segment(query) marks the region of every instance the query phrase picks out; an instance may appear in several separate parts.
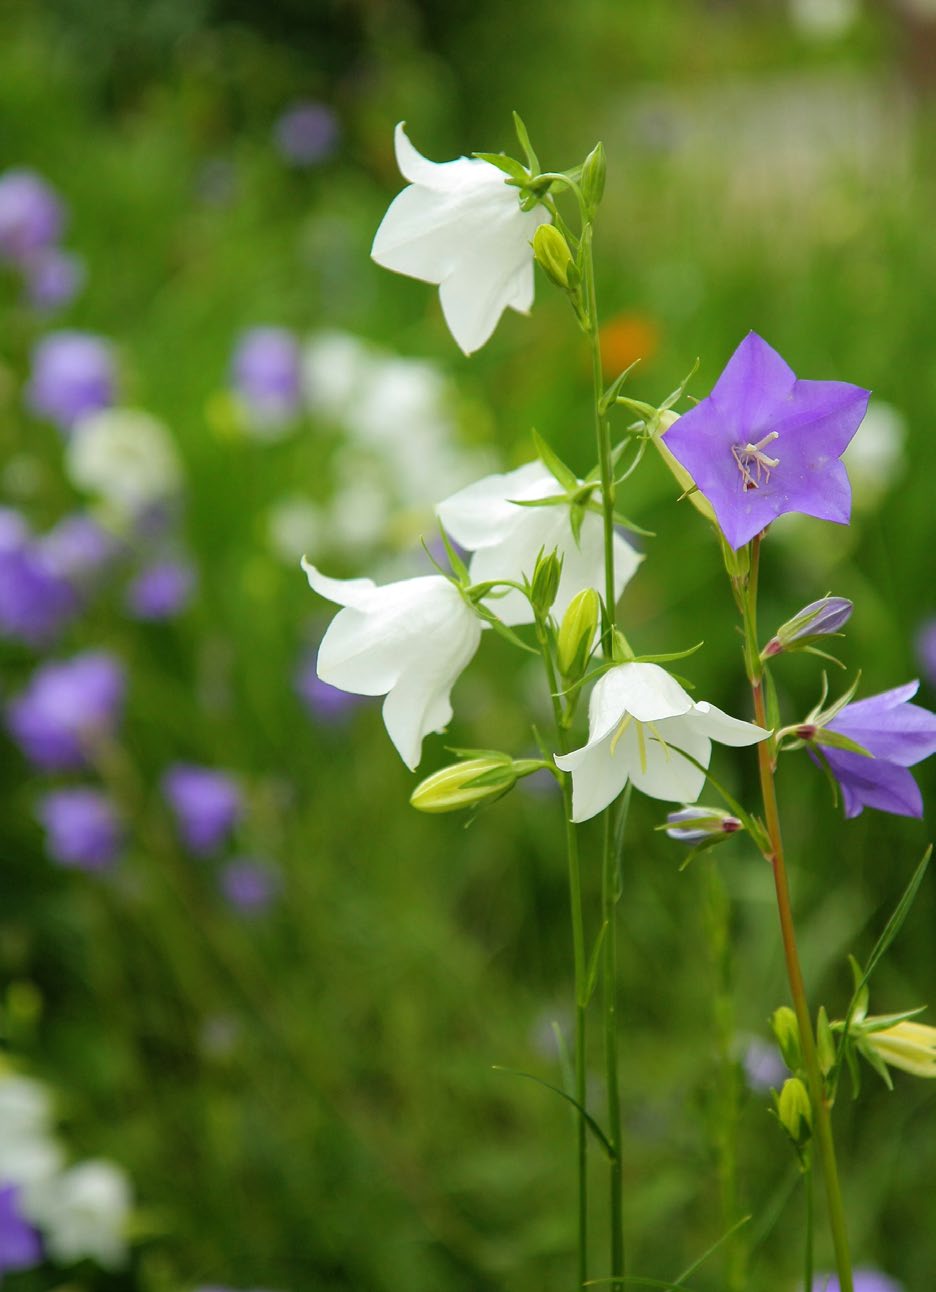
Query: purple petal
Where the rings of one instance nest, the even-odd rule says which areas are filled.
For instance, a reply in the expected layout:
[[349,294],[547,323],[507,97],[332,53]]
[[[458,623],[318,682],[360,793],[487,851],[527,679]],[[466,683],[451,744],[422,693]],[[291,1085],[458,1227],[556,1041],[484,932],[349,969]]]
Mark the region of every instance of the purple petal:
[[888,692],[848,705],[828,725],[830,729],[850,737],[869,750],[876,759],[883,759],[903,767],[910,767],[936,752],[936,715],[920,706],[908,703],[906,697],[915,693],[919,684],[914,682]]
[[842,791],[846,817],[853,818],[860,814],[865,806],[898,815],[921,818],[923,814],[922,795],[911,774],[904,767],[879,759],[872,759],[844,750],[827,748],[823,751]]
[[718,407],[731,442],[741,437],[746,440],[763,427],[762,434],[771,428],[778,406],[788,399],[796,383],[796,376],[779,354],[755,332],[751,331],[738,346],[715,385],[710,397]]

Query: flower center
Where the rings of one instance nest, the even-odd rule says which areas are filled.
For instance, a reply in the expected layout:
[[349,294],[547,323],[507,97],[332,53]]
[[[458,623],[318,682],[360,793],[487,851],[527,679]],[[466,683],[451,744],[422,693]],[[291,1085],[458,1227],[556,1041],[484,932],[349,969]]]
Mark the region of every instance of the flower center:
[[779,465],[779,458],[770,457],[763,451],[766,445],[779,438],[779,432],[771,431],[756,443],[736,444],[732,446],[731,452],[741,475],[743,490],[757,489],[761,485],[769,482],[771,470]]
[[635,721],[632,714],[626,713],[611,739],[610,752],[613,757],[618,744],[632,722],[634,723],[638,747],[638,755],[642,772],[647,773],[647,760],[646,739],[644,730],[645,726],[652,734],[652,738],[656,740],[663,748],[665,759],[668,763],[670,756],[670,748],[653,722],[643,723],[639,721]]

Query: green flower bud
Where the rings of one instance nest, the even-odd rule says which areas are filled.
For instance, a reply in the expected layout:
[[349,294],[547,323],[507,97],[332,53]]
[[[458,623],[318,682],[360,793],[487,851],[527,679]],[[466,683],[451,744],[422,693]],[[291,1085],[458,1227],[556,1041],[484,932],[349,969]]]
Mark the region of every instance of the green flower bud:
[[603,145],[600,141],[588,156],[583,164],[580,184],[586,205],[592,212],[599,205],[604,194],[606,174],[606,159]]
[[556,598],[562,570],[562,560],[556,549],[547,554],[542,550],[538,556],[530,589],[531,604],[538,616],[543,617],[548,613]]
[[689,473],[670,452],[665,443],[665,434],[678,419],[680,414],[667,410],[659,413],[656,428],[653,435],[653,442],[667,466],[692,504],[703,516],[714,524],[717,524],[714,512],[708,500],[699,491]]
[[600,600],[596,590],[589,587],[581,590],[571,601],[564,615],[559,629],[557,647],[559,669],[564,678],[573,681],[578,680],[584,672],[596,635],[600,614]]
[[775,1011],[771,1019],[771,1024],[785,1063],[792,1072],[798,1071],[802,1065],[799,1028],[795,1013],[789,1006],[782,1006]]
[[[571,252],[564,237],[554,225],[545,223],[538,226],[533,237],[532,244],[535,259],[555,284],[566,290],[573,286],[576,276]],[[570,283],[570,271],[574,279]]]
[[812,1131],[812,1109],[808,1093],[802,1081],[796,1077],[791,1077],[785,1081],[779,1096],[775,1096],[777,1117],[798,1149],[802,1149],[810,1140]]
[[509,755],[491,752],[482,756],[465,760],[442,769],[428,777],[417,786],[410,798],[411,805],[420,811],[433,814],[462,810],[493,801],[512,789],[517,780],[538,770],[547,765],[538,759],[514,760]]
[[817,1024],[817,1055],[822,1076],[828,1076],[834,1066],[836,1057],[836,1046],[831,1027],[825,1007],[821,1006],[818,1013]]

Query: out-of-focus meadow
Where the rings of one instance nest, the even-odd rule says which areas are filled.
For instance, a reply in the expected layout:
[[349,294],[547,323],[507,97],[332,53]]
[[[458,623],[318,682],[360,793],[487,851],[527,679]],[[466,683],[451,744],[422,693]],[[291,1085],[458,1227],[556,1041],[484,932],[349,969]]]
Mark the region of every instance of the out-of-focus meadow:
[[[372,235],[400,181],[391,146],[397,120],[429,158],[514,147],[510,109],[522,112],[545,165],[564,169],[604,139],[609,178],[596,241],[608,376],[638,357],[629,393],[657,403],[701,357],[689,393],[704,396],[742,335],[754,327],[802,374],[871,386],[873,409],[848,458],[857,500],[850,529],[784,517],[765,553],[764,632],[830,589],[856,602],[842,657],[868,694],[923,675],[923,703],[935,703],[936,659],[915,656],[920,627],[934,614],[936,195],[936,12],[921,0],[893,6],[848,0],[492,3],[11,0],[0,13],[0,190],[10,171],[40,174],[68,213],[44,267],[9,243],[0,283],[0,605],[3,709],[0,1094],[15,1072],[49,1088],[67,1160],[116,1163],[132,1190],[129,1249],[82,1262],[80,1239],[52,1266],[6,1275],[10,1289],[258,1287],[366,1292],[523,1292],[571,1284],[574,1219],[570,1110],[543,1088],[491,1069],[496,1064],[560,1080],[553,1021],[567,1034],[572,1003],[560,802],[539,776],[475,820],[418,817],[406,804],[414,782],[385,738],[377,701],[349,700],[316,683],[311,663],[328,614],[297,568],[303,550],[334,575],[423,573],[433,502],[480,475],[528,459],[533,425],[583,474],[593,465],[587,355],[565,303],[542,277],[531,317],[508,314],[483,352],[466,361],[446,333],[434,289],[384,273],[368,259]],[[682,855],[658,832],[662,804],[634,800],[634,846],[625,855],[620,970],[629,1269],[668,1280],[718,1237],[723,1090],[786,990],[768,869],[743,839],[679,872]],[[785,759],[780,785],[812,999],[841,1017],[851,988],[846,954],[866,955],[927,841],[924,825],[870,812],[843,826],[824,779],[805,759]],[[846,1199],[858,1257],[916,1290],[930,1287],[936,1263],[936,1106],[929,1084],[898,1075],[895,1094],[867,1074],[860,1104],[836,1107]],[[706,646],[681,668],[714,703],[747,714],[733,608],[708,533],[657,459],[629,480],[623,510],[656,535],[622,605],[622,624],[641,652]],[[762,1088],[744,1089],[738,1135],[752,1289],[788,1292],[800,1267],[795,1170]],[[529,707],[547,713],[541,679],[492,634],[457,689],[450,737],[429,739],[421,772],[442,764],[445,744],[530,750]],[[936,1002],[933,884],[927,885],[875,985],[877,1012]],[[97,459],[81,461],[69,429],[74,400],[87,409],[140,409],[168,429],[140,464],[123,412],[105,414]],[[817,661],[800,656],[777,670],[786,701],[805,713],[818,696]],[[113,348],[91,356],[70,350],[42,371],[35,346],[61,330],[93,333]],[[66,711],[104,708],[89,766],[69,753]],[[754,790],[752,759],[730,751],[713,764],[740,795]],[[597,836],[585,831],[586,889],[597,900]],[[722,1287],[716,1258],[697,1275],[699,1290]],[[118,820],[95,798],[60,795],[79,786],[106,793]],[[92,652],[83,674],[47,668]],[[922,766],[918,779],[932,802],[936,775]]]

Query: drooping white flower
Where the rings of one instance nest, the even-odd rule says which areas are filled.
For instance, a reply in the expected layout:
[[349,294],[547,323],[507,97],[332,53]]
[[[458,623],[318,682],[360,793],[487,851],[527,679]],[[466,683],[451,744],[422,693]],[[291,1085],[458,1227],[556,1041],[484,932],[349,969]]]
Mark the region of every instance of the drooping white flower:
[[65,463],[70,478],[76,486],[97,496],[122,517],[132,518],[151,506],[172,497],[181,486],[181,469],[174,445],[167,429],[157,419],[142,411],[116,408],[104,410],[81,420],[76,427],[67,445]]
[[126,1229],[132,1203],[130,1187],[124,1172],[113,1163],[103,1160],[87,1160],[67,1169],[50,1185],[39,1207],[32,1205],[30,1218],[39,1223],[49,1255],[55,1260],[64,1264],[89,1258],[106,1268],[114,1268],[125,1262],[127,1255]]
[[422,741],[427,734],[443,730],[452,717],[450,694],[455,681],[474,655],[480,640],[481,622],[452,583],[440,575],[403,580],[378,587],[369,579],[335,580],[324,575],[303,558],[302,564],[312,589],[343,608],[330,625],[318,651],[317,674],[325,682],[340,689],[363,695],[386,695],[382,712],[389,737],[406,765],[413,771],[420,760]]
[[43,1188],[61,1168],[64,1154],[53,1136],[53,1114],[51,1101],[46,1088],[37,1081],[11,1073],[0,1073],[0,1181],[17,1185],[26,1192]]
[[[532,579],[539,551],[557,549],[563,560],[562,575],[552,613],[560,621],[572,598],[585,587],[604,588],[603,522],[598,515],[590,512],[584,515],[578,542],[573,533],[568,505],[530,507],[517,504],[562,493],[562,488],[543,464],[536,460],[506,474],[492,475],[472,484],[437,505],[436,512],[447,532],[465,549],[474,553],[469,566],[472,583],[501,579],[520,581],[524,575]],[[523,594],[512,589],[489,599],[488,605],[506,625],[517,625],[532,622],[532,609]],[[643,558],[617,533],[614,539],[616,597],[620,595]]]
[[613,667],[596,682],[589,705],[589,738],[586,746],[554,759],[559,767],[573,774],[573,821],[587,820],[608,806],[631,780],[636,788],[652,798],[689,803],[696,800],[705,782],[704,772],[678,751],[683,750],[705,769],[710,761],[712,741],[734,746],[754,744],[770,734],[755,724],[735,719],[707,702],[695,702],[670,674],[656,664],[632,662]]
[[461,157],[445,163],[430,162],[412,146],[400,122],[395,129],[395,146],[398,168],[410,184],[392,202],[375,236],[371,257],[383,267],[439,286],[443,314],[455,340],[467,355],[486,343],[507,306],[526,314],[533,303],[534,277],[531,243],[536,228],[551,218],[540,205],[527,212],[521,209],[518,189],[506,183],[507,177],[499,168],[482,159]]

